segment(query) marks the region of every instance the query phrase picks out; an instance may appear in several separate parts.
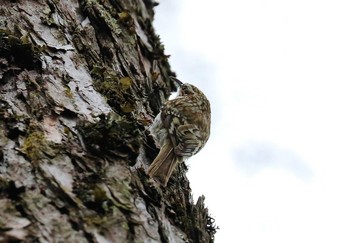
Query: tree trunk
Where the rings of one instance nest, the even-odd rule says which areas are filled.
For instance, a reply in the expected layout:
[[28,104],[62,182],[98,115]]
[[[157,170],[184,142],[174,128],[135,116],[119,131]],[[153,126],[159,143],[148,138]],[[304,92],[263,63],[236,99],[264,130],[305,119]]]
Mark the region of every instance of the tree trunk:
[[63,1],[47,0],[1,0],[0,7],[0,242],[213,242],[215,230],[212,220],[204,206],[204,198],[200,197],[196,205],[192,201],[191,190],[185,174],[185,164],[179,166],[165,189],[146,175],[145,171],[158,152],[146,129],[160,109],[161,105],[175,87],[168,78],[172,73],[162,46],[152,27],[154,2],[150,0],[67,0]]

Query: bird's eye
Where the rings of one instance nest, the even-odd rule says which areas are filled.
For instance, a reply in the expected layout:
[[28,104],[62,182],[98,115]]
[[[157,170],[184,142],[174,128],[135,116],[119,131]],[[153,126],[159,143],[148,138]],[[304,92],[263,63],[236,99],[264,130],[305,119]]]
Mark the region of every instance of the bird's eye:
[[185,84],[183,85],[181,86],[183,87],[181,87],[183,91],[183,92],[187,93],[191,92],[191,87],[189,85]]

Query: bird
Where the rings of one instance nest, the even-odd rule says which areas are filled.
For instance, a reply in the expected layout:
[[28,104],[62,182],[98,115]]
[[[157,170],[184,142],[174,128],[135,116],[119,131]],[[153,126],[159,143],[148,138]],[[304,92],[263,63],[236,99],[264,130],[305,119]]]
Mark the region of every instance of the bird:
[[211,117],[211,110],[209,101],[202,91],[192,84],[182,82],[178,79],[174,77],[170,77],[171,80],[178,84],[179,88],[178,94],[174,99],[166,101],[155,118],[149,129],[150,133],[154,139],[156,145],[160,150],[158,154],[149,167],[147,173],[150,177],[154,178],[162,185],[166,187],[170,177],[179,163],[183,162],[200,151],[204,146],[208,140],[210,135]]

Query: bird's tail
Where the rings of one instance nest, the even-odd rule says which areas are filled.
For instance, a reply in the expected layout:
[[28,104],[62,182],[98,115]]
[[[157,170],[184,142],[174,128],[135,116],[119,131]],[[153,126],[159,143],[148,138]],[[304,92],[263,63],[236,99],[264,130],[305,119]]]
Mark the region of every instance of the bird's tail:
[[173,147],[170,141],[169,142],[165,142],[165,143],[161,148],[161,150],[148,169],[147,174],[152,177],[156,178],[163,186],[166,186],[169,179],[171,175],[179,161],[179,157],[175,155]]

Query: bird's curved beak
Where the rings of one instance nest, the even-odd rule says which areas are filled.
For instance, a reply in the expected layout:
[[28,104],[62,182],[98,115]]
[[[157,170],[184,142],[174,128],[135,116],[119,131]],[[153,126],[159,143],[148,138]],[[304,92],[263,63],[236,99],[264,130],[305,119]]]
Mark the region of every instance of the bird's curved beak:
[[176,83],[181,87],[183,84],[183,82],[182,82],[178,79],[176,77],[170,76],[169,78]]

